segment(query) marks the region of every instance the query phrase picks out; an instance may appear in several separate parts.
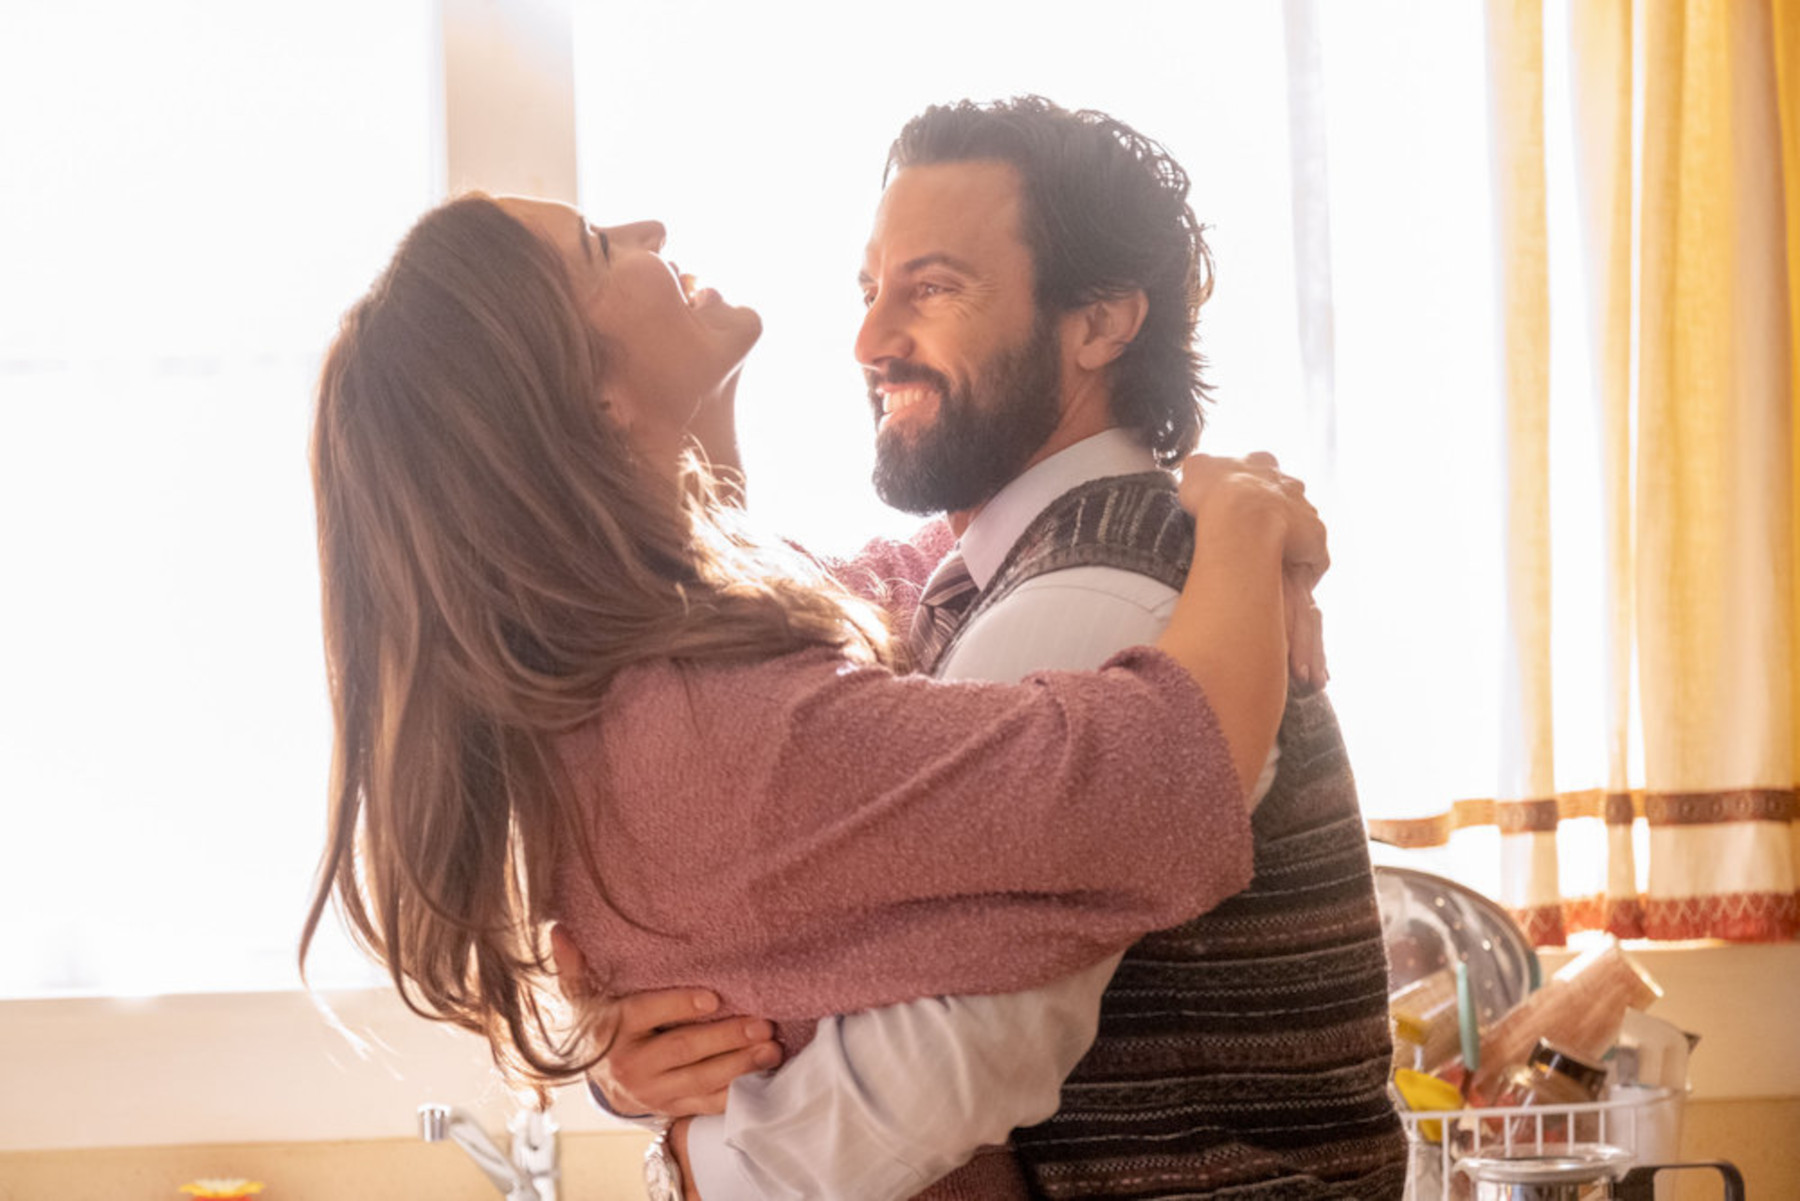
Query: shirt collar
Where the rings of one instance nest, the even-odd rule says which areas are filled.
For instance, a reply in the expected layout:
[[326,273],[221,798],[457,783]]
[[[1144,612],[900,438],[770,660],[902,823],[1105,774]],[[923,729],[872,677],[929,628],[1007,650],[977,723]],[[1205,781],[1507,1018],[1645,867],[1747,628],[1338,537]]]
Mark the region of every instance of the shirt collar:
[[977,587],[985,589],[999,569],[1009,551],[1031,522],[1060,496],[1087,481],[1154,470],[1157,466],[1152,451],[1130,432],[1115,427],[1071,445],[1027,469],[999,491],[968,524],[959,543],[961,555]]

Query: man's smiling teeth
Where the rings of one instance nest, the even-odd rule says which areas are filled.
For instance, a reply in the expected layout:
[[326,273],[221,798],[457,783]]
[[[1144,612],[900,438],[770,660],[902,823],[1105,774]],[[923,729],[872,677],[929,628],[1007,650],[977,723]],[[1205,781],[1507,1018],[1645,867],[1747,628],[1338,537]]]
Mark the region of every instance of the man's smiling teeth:
[[692,305],[698,293],[697,277],[688,273],[679,273],[679,280],[684,296],[688,303]]
[[883,413],[888,414],[899,412],[934,396],[934,390],[926,387],[914,386],[887,391],[883,392]]

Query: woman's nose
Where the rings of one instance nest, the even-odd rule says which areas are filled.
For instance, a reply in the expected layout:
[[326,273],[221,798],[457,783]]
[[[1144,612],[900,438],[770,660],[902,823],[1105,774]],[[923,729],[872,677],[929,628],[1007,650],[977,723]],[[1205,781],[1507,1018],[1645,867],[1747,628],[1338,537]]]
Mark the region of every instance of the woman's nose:
[[667,231],[662,222],[654,220],[646,220],[613,227],[607,231],[612,242],[641,247],[654,253],[660,252],[666,242]]

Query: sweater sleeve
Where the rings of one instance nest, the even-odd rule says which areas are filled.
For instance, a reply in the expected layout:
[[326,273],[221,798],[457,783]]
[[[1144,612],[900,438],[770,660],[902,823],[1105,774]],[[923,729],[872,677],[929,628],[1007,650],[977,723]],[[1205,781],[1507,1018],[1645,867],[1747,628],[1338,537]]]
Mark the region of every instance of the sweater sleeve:
[[[813,1017],[928,995],[1010,991],[1045,984],[1120,950],[1145,932],[1177,924],[1245,887],[1252,869],[1249,823],[1222,735],[1200,689],[1165,655],[1141,647],[1117,656],[1102,673],[1044,673],[1017,685],[935,683],[808,653],[714,679],[685,676],[686,717],[651,713],[648,725],[614,722],[607,743],[618,813],[597,842],[613,903],[630,911],[589,954],[624,953],[611,964],[619,991],[703,981],[736,1008],[781,1020]],[[651,971],[632,971],[632,939],[656,960]],[[754,697],[739,688],[752,675],[760,681]]]
[[845,588],[885,610],[894,629],[905,630],[909,625],[919,597],[932,572],[957,542],[947,522],[941,517],[925,523],[904,541],[882,538],[871,540],[850,558],[821,557],[816,560]]

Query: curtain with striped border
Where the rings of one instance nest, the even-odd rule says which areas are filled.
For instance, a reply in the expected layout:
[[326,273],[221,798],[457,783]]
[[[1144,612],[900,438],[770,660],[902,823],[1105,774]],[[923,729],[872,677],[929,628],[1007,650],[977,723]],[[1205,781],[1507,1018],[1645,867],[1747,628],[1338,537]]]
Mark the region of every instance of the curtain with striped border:
[[[1800,935],[1796,751],[1800,746],[1800,588],[1800,391],[1793,366],[1800,324],[1800,17],[1782,0],[1576,0],[1547,35],[1567,38],[1569,105],[1546,110],[1545,0],[1488,0],[1490,111],[1499,244],[1508,497],[1505,538],[1507,663],[1501,774],[1494,797],[1459,801],[1434,818],[1370,822],[1374,837],[1402,846],[1456,846],[1462,833],[1499,832],[1467,844],[1498,848],[1502,898],[1540,946],[1587,928],[1652,939],[1782,940]],[[1599,639],[1558,630],[1551,548],[1567,506],[1588,498],[1553,493],[1554,404],[1595,406],[1600,540]],[[1557,322],[1558,335],[1585,328],[1593,371],[1585,394],[1551,392],[1551,281],[1562,270],[1583,271],[1586,323]],[[1547,221],[1546,122],[1572,121],[1579,262],[1553,249]],[[1601,672],[1604,748],[1559,748],[1555,712],[1560,672]],[[1602,764],[1589,779],[1571,781],[1564,765],[1573,757]]]

